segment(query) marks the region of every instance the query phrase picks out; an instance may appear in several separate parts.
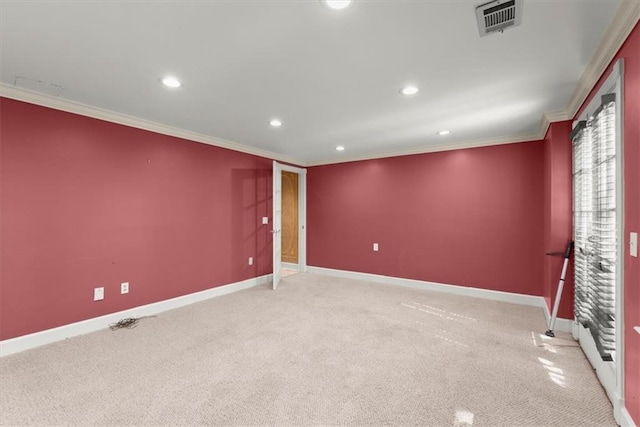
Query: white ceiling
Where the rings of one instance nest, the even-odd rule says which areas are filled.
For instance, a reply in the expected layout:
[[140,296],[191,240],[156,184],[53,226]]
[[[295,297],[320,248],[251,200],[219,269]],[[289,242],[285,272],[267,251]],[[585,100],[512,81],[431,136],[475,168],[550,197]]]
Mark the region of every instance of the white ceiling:
[[[563,117],[614,16],[620,0],[524,0],[522,26],[480,39],[475,18],[475,8],[482,0],[379,1],[356,0],[344,11],[329,10],[317,0],[155,1],[1,1],[1,79],[5,94],[15,86],[190,132],[196,139],[309,165],[411,152],[432,151],[448,147],[537,139],[544,128],[543,113]],[[167,89],[157,80],[168,73],[182,79],[183,88]],[[397,91],[408,82],[421,88],[416,96],[404,97]],[[276,116],[285,123],[279,129],[271,128],[267,122]],[[435,134],[444,128],[452,132],[446,138]],[[347,148],[341,153],[334,149],[339,144]]]

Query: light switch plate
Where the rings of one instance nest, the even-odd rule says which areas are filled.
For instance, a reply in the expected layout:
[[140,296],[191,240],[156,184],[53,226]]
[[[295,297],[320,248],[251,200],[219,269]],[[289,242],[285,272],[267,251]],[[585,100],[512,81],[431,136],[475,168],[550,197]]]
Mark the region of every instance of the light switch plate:
[[631,232],[630,235],[630,255],[633,257],[638,257],[638,233],[636,232]]
[[98,288],[94,288],[94,301],[104,300],[104,287],[96,287]]
[[262,217],[262,224],[268,224],[268,217]]
[[378,243],[373,243],[373,251],[379,251],[379,247]]

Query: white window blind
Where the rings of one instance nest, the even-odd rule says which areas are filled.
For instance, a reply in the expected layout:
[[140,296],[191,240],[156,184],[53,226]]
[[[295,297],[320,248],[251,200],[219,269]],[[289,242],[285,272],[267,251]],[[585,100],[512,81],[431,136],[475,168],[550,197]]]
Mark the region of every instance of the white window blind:
[[616,216],[616,139],[615,94],[607,94],[602,97],[602,104],[588,120],[579,123],[572,131],[573,153],[575,271],[575,314],[578,322],[590,330],[601,357],[606,361],[615,361],[616,339],[615,323],[616,307],[617,231]]

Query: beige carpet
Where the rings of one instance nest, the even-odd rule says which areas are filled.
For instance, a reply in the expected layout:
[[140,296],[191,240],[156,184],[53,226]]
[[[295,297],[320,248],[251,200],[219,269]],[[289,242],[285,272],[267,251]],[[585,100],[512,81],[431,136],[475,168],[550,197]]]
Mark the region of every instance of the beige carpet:
[[548,341],[540,337],[545,328],[541,309],[439,293],[307,274],[298,274],[285,278],[276,292],[262,286],[143,319],[136,329],[97,332],[0,359],[0,422],[4,425],[251,425],[323,425],[537,426],[615,426],[610,404],[577,344],[566,335]]

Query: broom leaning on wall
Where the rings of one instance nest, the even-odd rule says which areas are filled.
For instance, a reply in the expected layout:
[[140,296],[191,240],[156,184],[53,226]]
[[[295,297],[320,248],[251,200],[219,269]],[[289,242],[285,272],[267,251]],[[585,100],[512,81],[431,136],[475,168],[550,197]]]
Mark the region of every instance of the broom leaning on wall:
[[[570,241],[567,246],[566,250],[564,253],[564,261],[561,276],[559,281],[554,305],[552,315],[549,320],[548,330],[544,334],[550,337],[556,337],[553,330],[554,328],[560,301],[565,281],[566,273],[568,266],[569,260],[574,247],[574,242]],[[547,253],[547,255],[560,255],[563,253],[559,252],[560,253]]]

